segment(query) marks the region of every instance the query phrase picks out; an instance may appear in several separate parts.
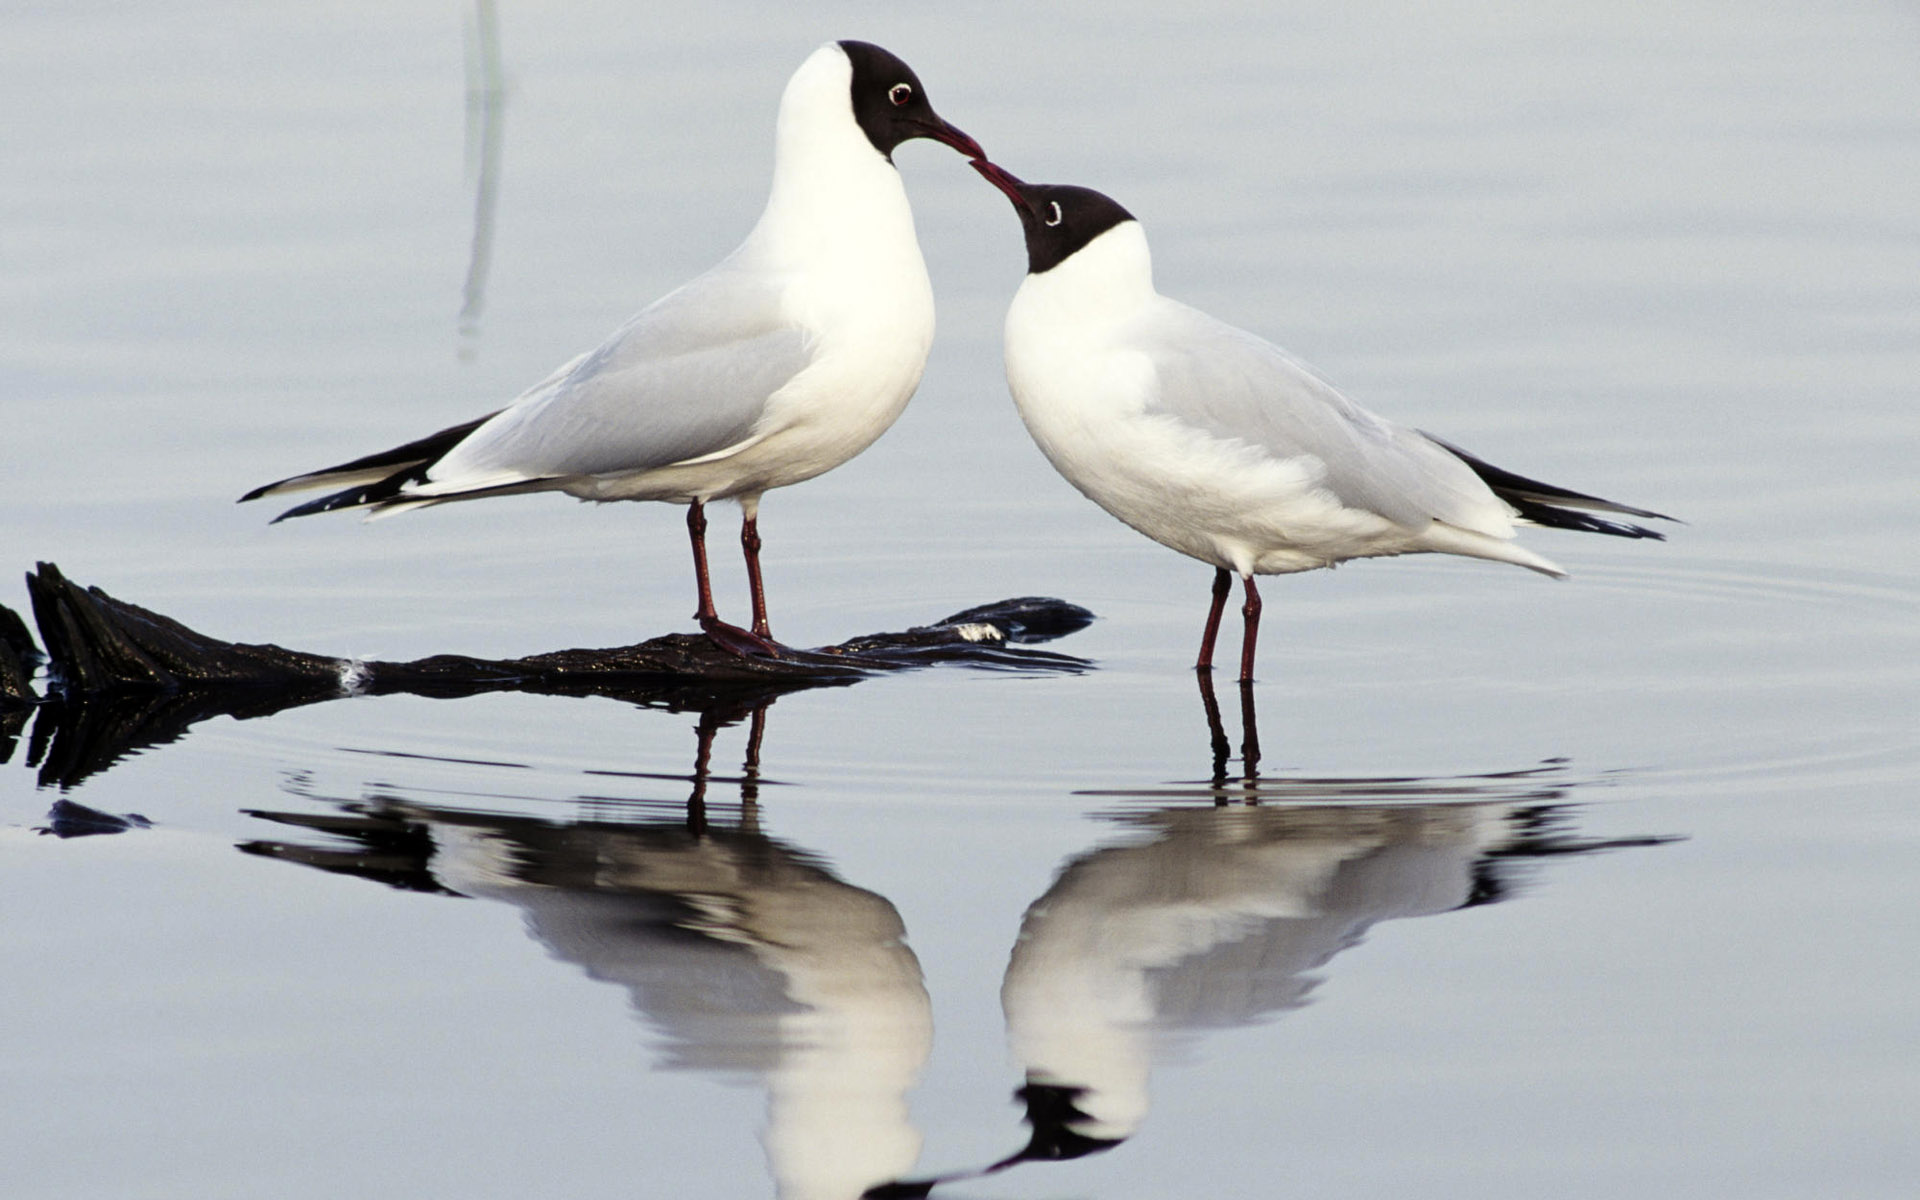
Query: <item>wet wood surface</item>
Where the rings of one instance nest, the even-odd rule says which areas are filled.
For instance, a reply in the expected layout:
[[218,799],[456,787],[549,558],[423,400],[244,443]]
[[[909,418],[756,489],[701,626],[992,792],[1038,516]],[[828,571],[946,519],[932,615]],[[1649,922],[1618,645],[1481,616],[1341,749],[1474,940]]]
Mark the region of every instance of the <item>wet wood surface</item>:
[[[699,633],[672,633],[622,647],[565,649],[502,660],[443,654],[402,662],[354,659],[264,644],[232,643],[187,627],[176,620],[69,580],[52,563],[42,563],[26,580],[40,645],[17,613],[0,605],[0,763],[8,760],[32,716],[28,762],[41,768],[41,783],[68,786],[138,749],[174,740],[199,721],[218,715],[247,719],[330,699],[394,693],[454,697],[497,691],[606,696],[652,707],[694,710],[749,707],[791,690],[851,684],[874,674],[945,664],[993,670],[1071,672],[1089,668],[1086,660],[1035,647],[1083,628],[1094,616],[1087,610],[1057,599],[1028,597],[983,604],[909,630],[868,634],[817,649],[783,648],[777,657],[744,657],[721,648]],[[43,695],[34,688],[37,669],[44,665]]]

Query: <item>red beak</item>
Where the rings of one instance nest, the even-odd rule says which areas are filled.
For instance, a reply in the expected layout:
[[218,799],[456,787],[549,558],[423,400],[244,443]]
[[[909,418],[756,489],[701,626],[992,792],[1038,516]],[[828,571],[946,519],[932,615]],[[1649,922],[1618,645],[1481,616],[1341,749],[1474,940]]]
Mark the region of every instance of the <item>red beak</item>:
[[935,115],[930,122],[913,122],[921,135],[938,141],[949,146],[974,160],[981,160],[985,158],[984,150],[974,139],[958,128]]
[[1033,212],[1033,207],[1024,193],[1025,184],[1018,177],[982,157],[969,162],[971,166],[997,188],[1005,194],[1016,207],[1024,212]]

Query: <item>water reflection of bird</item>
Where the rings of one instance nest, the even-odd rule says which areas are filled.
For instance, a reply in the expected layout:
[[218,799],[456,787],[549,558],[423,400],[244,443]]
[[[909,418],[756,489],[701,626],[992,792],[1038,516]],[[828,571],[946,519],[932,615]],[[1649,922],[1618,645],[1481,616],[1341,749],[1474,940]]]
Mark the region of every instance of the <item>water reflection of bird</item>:
[[1252,575],[1299,572],[1356,558],[1434,552],[1496,560],[1563,577],[1561,567],[1513,542],[1517,525],[1541,525],[1638,538],[1663,536],[1645,527],[1593,515],[1590,510],[1666,520],[1657,514],[1514,475],[1421,432],[1393,424],[1357,406],[1279,348],[1155,292],[1146,240],[1136,219],[1111,198],[1085,188],[1027,184],[989,162],[973,165],[1009,197],[1023,224],[1030,270],[1007,314],[1005,354],[1009,386],[1025,423],[1051,462],[1075,487],[1134,529],[1217,570],[1197,667],[1208,671],[1232,573],[1241,576],[1246,597],[1240,680],[1251,680],[1261,602]]
[[[1383,920],[1436,914],[1497,900],[1507,894],[1511,864],[1530,858],[1644,843],[1654,840],[1596,841],[1568,836],[1552,805],[1513,799],[1440,804],[1163,807],[1123,815],[1140,836],[1086,853],[1068,863],[1026,913],[1000,991],[1013,1053],[1026,1078],[1020,1091],[1033,1132],[1024,1149],[983,1169],[891,1183],[869,1191],[871,1198],[924,1196],[937,1184],[998,1172],[1023,1162],[1072,1158],[1113,1148],[1136,1131],[1148,1111],[1151,1068],[1172,1046],[1208,1031],[1242,1026],[1306,1004],[1325,964]],[[1537,795],[1540,787],[1522,778],[1461,784],[1482,794]],[[1329,781],[1328,790],[1362,790],[1370,781]],[[1373,781],[1391,791],[1410,781]]]
[[1076,1088],[1082,1117],[1071,1128],[1084,1137],[1112,1143],[1132,1133],[1147,1111],[1149,1067],[1167,1038],[1242,1025],[1304,1004],[1318,980],[1313,973],[1382,920],[1451,911],[1498,894],[1495,853],[1512,853],[1535,834],[1538,811],[1502,803],[1395,807],[1282,807],[1166,808],[1133,818],[1148,840],[1099,849],[1069,863],[1027,912],[1001,989],[1011,1044],[1030,1084]]
[[[932,341],[935,308],[904,188],[890,155],[905,140],[930,137],[976,158],[981,147],[931,109],[919,79],[903,61],[877,46],[848,40],[820,47],[794,74],[780,102],[772,187],[765,211],[744,243],[716,267],[642,311],[598,348],[567,363],[502,410],[379,453],[256,488],[242,500],[313,487],[345,489],[287,511],[285,518],[352,507],[380,514],[481,497],[558,490],[585,500],[662,500],[686,504],[699,593],[697,618],[716,644],[741,653],[773,651],[760,579],[756,515],[762,493],[820,475],[863,451],[893,423],[918,385]],[[754,607],[750,632],[721,622],[714,610],[706,569],[704,503],[732,497],[744,508],[742,539]]]
[[[843,1200],[911,1168],[922,1144],[905,1102],[931,1047],[931,1012],[919,965],[895,907],[883,897],[840,880],[812,854],[757,831],[750,797],[737,827],[724,828],[707,812],[707,761],[717,720],[702,720],[689,820],[559,822],[472,812],[397,800],[350,803],[352,817],[283,813],[255,814],[348,837],[360,844],[357,853],[257,841],[244,850],[383,879],[400,886],[496,900],[521,909],[529,934],[559,959],[626,990],[636,1013],[661,1033],[667,1067],[747,1076],[768,1090],[768,1116],[763,1141],[780,1196],[796,1200]],[[758,714],[741,787],[749,795],[757,786]]]
[[885,898],[842,881],[804,852],[754,832],[713,830],[695,835],[682,825],[598,826],[489,821],[433,818],[438,879],[454,892],[512,903],[524,912],[528,932],[557,958],[627,990],[635,1010],[667,1038],[667,1063],[676,1068],[747,1073],[768,1089],[765,1146],[781,1197],[840,1200],[910,1168],[921,1148],[904,1099],[931,1047],[931,1011],[917,960],[905,943],[900,915]]
[[[594,801],[596,819],[572,822],[497,815],[396,799],[334,802],[336,812],[253,814],[349,839],[353,848],[256,842],[242,849],[409,888],[493,899],[521,909],[528,932],[556,958],[626,990],[636,1013],[661,1032],[667,1067],[748,1076],[769,1093],[763,1144],[781,1197],[832,1200],[925,1196],[942,1183],[1110,1150],[1132,1135],[1146,1116],[1152,1066],[1168,1045],[1305,1004],[1323,966],[1380,920],[1442,912],[1503,898],[1515,862],[1659,840],[1582,840],[1564,828],[1566,782],[1553,769],[1457,779],[1245,780],[1230,791],[1249,805],[1218,804],[1229,792],[1214,783],[1192,785],[1191,795],[1216,804],[1134,808],[1117,814],[1132,836],[1074,857],[1026,912],[1003,979],[1002,1003],[1031,1134],[1022,1149],[983,1168],[907,1179],[922,1145],[905,1100],[931,1049],[931,1004],[897,909],[885,898],[840,880],[813,854],[765,835],[756,826],[764,705],[703,711],[685,818],[612,820],[618,801]],[[709,797],[713,738],[721,727],[752,716],[737,815]]]

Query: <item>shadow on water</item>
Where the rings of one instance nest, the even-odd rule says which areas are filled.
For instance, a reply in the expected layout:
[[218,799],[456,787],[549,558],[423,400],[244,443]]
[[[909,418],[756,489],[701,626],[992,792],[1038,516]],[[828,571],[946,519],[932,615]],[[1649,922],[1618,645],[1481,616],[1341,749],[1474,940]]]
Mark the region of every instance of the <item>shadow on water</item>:
[[[1102,816],[1121,836],[1070,857],[1014,930],[1000,998],[1029,1133],[1020,1149],[985,1166],[909,1178],[923,1145],[907,1100],[932,1048],[931,1000],[900,914],[889,899],[836,876],[824,853],[781,840],[762,829],[760,748],[770,700],[700,707],[691,773],[685,797],[671,802],[583,798],[576,819],[538,819],[421,801],[391,790],[355,799],[301,795],[318,809],[248,811],[311,837],[249,840],[241,851],[416,891],[493,900],[520,908],[529,934],[555,958],[627,991],[634,1012],[659,1034],[663,1067],[751,1077],[769,1096],[762,1142],[781,1197],[904,1197],[1035,1161],[1061,1161],[1114,1149],[1145,1121],[1155,1062],[1210,1033],[1250,1025],[1308,1004],[1327,964],[1383,921],[1440,915],[1512,898],[1524,868],[1543,859],[1656,844],[1667,838],[1587,839],[1574,830],[1573,780],[1563,766],[1461,778],[1256,779],[1109,793],[1125,803]],[[713,775],[715,736],[742,723],[748,730],[739,774]]]

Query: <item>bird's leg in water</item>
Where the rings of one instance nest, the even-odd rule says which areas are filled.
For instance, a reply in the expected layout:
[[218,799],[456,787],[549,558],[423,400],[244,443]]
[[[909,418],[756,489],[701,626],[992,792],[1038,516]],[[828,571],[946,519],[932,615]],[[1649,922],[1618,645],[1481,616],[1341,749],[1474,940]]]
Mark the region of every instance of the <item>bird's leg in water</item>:
[[1212,600],[1208,618],[1204,629],[1202,645],[1195,669],[1201,672],[1210,672],[1212,668],[1212,655],[1219,626],[1231,585],[1231,576],[1225,568],[1217,568],[1212,590]]
[[1244,634],[1239,683],[1246,684],[1253,682],[1253,671],[1258,627],[1262,604],[1251,574],[1243,577],[1246,600],[1242,610],[1244,622]]
[[[1229,801],[1227,768],[1231,750],[1209,672],[1199,670],[1196,674],[1209,732],[1212,756],[1211,784],[1215,790],[1215,805],[1224,807]],[[1247,788],[1244,798],[1248,804],[1258,804],[1258,765],[1261,753],[1259,744],[1253,684],[1243,681],[1238,684],[1242,725],[1241,760],[1242,764],[1241,777]]]
[[1242,776],[1249,788],[1248,803],[1258,804],[1258,792],[1252,790],[1258,783],[1258,765],[1261,753],[1259,744],[1253,687],[1250,680],[1239,683],[1243,738],[1241,748]]
[[702,503],[697,499],[690,502],[687,526],[694,559],[698,592],[698,606],[695,617],[709,640],[722,649],[741,656],[764,655],[778,657],[777,648],[767,639],[720,620],[713,601],[704,540],[707,526]]
[[[1195,671],[1209,732],[1212,761],[1211,785],[1216,789],[1224,789],[1227,779],[1227,765],[1230,754],[1230,744],[1223,726],[1220,709],[1214,692],[1210,670],[1202,668]],[[1224,806],[1227,802],[1224,791],[1218,791],[1215,797],[1216,805]]]

